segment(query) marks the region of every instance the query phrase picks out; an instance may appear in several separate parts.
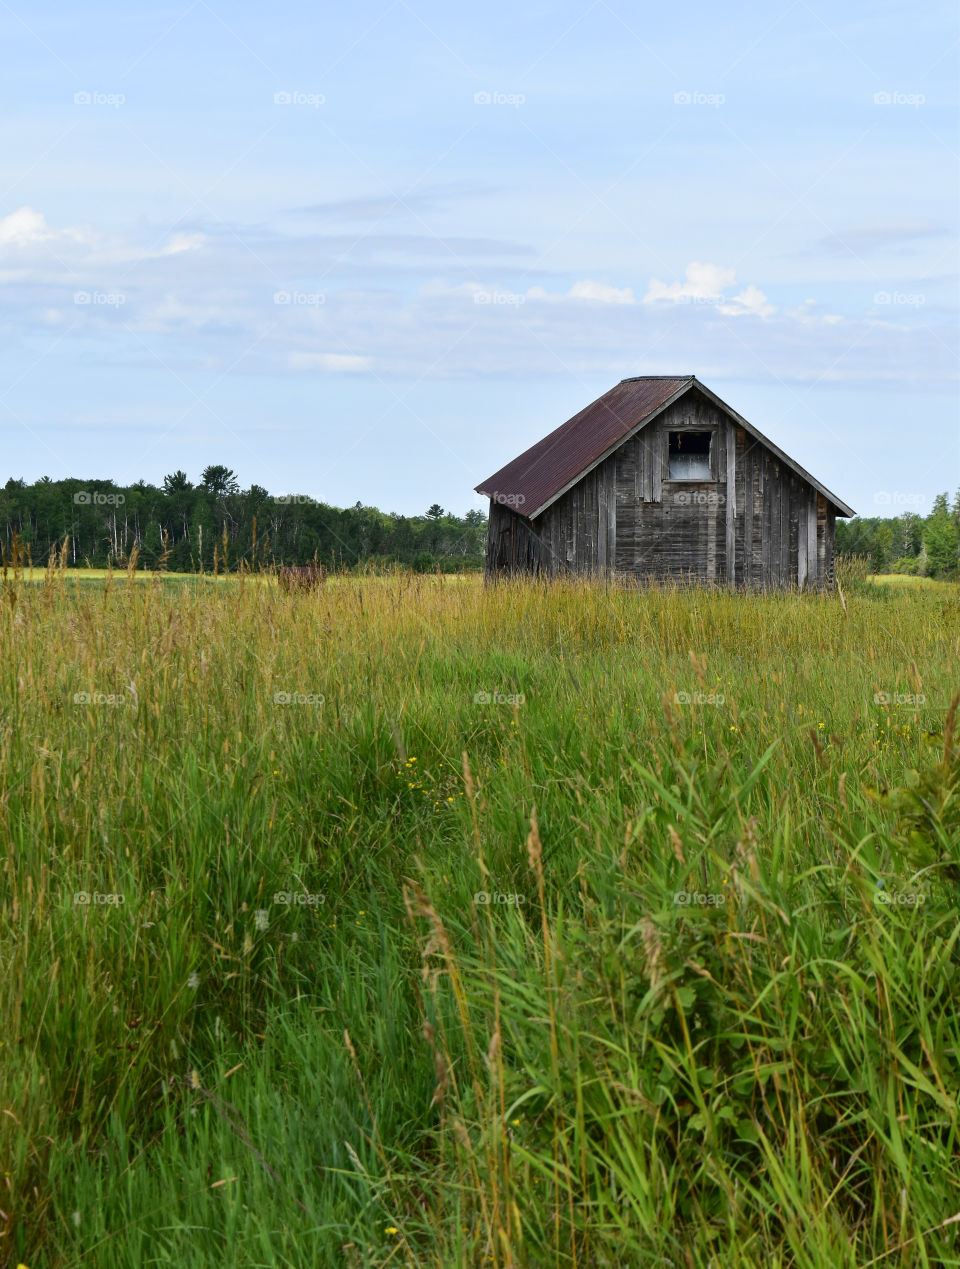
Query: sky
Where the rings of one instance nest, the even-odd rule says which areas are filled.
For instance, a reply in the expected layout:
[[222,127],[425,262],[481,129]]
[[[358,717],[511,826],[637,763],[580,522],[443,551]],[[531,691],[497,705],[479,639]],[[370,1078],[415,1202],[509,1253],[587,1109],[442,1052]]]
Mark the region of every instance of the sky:
[[363,0],[347,5],[202,0],[167,6],[3,1],[0,7],[0,477],[111,478],[121,484],[226,463],[246,486],[417,515],[436,502],[457,513],[486,506],[472,488],[625,376],[694,374],[863,516],[929,510],[935,493],[960,485],[958,386],[958,11],[952,2],[627,5],[623,0],[462,6],[425,0]]

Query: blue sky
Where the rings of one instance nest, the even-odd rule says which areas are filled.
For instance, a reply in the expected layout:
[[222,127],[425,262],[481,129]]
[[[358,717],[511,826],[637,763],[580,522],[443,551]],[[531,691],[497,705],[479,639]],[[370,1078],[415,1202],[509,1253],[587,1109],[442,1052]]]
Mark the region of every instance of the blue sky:
[[345,6],[190,2],[172,6],[14,4],[0,7],[0,322],[1,475],[162,480],[166,472],[227,462],[246,484],[416,514],[435,501],[458,512],[480,505],[472,486],[626,375],[694,373],[863,515],[928,509],[934,493],[960,483],[957,371],[957,14],[954,4],[844,4],[631,6],[618,2],[459,6],[406,0]]

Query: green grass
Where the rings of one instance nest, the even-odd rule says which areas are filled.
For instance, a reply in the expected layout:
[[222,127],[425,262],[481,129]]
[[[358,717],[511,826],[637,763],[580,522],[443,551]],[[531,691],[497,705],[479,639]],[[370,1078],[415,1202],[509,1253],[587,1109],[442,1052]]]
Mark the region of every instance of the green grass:
[[[835,596],[757,596],[564,584],[546,587],[402,576],[290,596],[244,578],[227,587],[74,585],[55,570],[38,586],[7,579],[0,604],[0,807],[6,850],[0,896],[1,1263],[41,1266],[243,1265],[832,1266],[959,1265],[960,766],[949,707],[958,687],[960,597],[955,586],[884,592],[868,584]],[[75,902],[81,894],[122,896],[122,902]],[[519,699],[478,704],[478,692]]]
[[939,590],[944,593],[956,590],[956,583],[936,579],[928,577],[906,574],[870,574],[867,579],[871,582],[886,586],[901,587],[908,589],[915,589],[919,588]]

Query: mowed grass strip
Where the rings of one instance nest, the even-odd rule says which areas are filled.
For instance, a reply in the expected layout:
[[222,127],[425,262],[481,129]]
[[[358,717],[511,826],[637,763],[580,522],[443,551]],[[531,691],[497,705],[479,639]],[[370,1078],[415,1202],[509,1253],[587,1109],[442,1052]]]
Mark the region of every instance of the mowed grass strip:
[[960,764],[951,710],[960,659],[960,600],[956,587],[881,590],[867,582],[836,597],[509,584],[405,575],[333,584],[293,597],[248,578],[221,585],[72,585],[57,569],[36,586],[8,577],[0,606],[0,812],[6,848],[0,903],[1,1261],[15,1265],[622,1265],[841,1266],[958,1263]]

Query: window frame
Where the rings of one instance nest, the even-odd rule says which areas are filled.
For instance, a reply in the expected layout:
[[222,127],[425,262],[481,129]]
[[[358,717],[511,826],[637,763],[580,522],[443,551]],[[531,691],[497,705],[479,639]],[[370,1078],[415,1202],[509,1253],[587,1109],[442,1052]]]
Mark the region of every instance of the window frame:
[[[663,480],[670,483],[695,484],[716,483],[719,478],[718,474],[717,435],[719,430],[716,426],[692,425],[675,425],[664,428],[663,452]],[[709,450],[708,455],[710,471],[710,476],[676,476],[671,474],[670,463],[670,436],[674,433],[693,433],[709,435]]]

